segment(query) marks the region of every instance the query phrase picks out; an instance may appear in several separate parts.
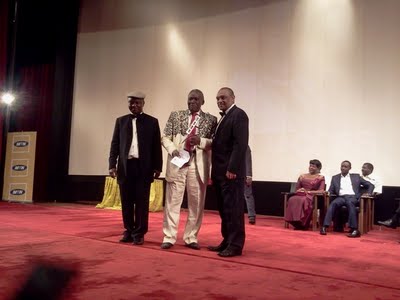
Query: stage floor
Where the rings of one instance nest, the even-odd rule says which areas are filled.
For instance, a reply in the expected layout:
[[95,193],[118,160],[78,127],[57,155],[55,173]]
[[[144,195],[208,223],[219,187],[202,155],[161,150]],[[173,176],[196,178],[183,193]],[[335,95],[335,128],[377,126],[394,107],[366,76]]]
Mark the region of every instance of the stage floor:
[[257,216],[257,225],[246,225],[246,244],[242,256],[224,259],[206,249],[206,245],[217,245],[220,241],[220,219],[215,211],[206,211],[199,239],[202,249],[198,251],[183,247],[182,234],[187,213],[182,210],[179,236],[177,244],[169,250],[161,250],[163,212],[150,213],[149,231],[142,246],[117,243],[123,230],[120,211],[95,208],[87,205],[71,204],[24,204],[0,202],[0,269],[1,273],[0,290],[0,299],[8,298],[24,281],[33,263],[43,259],[79,267],[80,275],[74,282],[69,292],[67,299],[286,299],[396,299],[400,297],[400,287],[397,282],[400,275],[400,231],[379,227],[358,239],[351,239],[340,233],[328,233],[327,237],[312,231],[296,231],[284,228],[282,218]]

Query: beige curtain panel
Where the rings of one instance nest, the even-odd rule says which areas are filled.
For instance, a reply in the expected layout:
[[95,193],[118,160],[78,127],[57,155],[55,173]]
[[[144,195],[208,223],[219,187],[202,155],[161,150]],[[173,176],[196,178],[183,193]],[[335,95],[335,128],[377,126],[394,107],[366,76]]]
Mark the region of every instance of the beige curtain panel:
[[[96,208],[121,209],[121,200],[120,196],[119,185],[117,184],[117,180],[113,178],[108,176],[105,181],[104,192],[103,198],[101,203],[95,206]],[[151,186],[149,204],[149,211],[152,212],[163,211],[163,181],[155,179]]]

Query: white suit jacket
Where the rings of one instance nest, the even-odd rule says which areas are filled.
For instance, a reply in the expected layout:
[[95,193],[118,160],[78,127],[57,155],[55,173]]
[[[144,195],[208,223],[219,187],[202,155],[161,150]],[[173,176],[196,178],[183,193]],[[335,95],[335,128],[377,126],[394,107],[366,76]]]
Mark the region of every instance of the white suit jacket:
[[[183,111],[176,111],[171,113],[164,130],[162,138],[162,144],[169,154],[168,156],[166,172],[166,180],[170,182],[176,180],[179,169],[178,167],[171,163],[172,153],[175,149],[179,151],[184,149],[185,142],[184,141],[187,135],[186,132],[189,126],[189,118],[192,115],[188,109]],[[196,164],[200,179],[204,184],[208,183],[210,168],[210,154],[212,139],[217,123],[217,118],[209,113],[205,113],[200,110],[199,114],[200,118],[197,127],[197,133],[200,137],[200,144],[195,147],[196,156],[194,160]]]

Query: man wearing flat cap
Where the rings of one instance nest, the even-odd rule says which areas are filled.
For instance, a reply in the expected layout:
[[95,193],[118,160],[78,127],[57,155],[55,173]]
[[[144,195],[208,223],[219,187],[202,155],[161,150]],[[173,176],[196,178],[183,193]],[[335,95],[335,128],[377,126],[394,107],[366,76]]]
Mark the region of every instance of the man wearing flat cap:
[[158,178],[162,170],[162,156],[159,124],[157,119],[143,112],[145,94],[138,91],[128,94],[128,107],[131,113],[117,118],[112,139],[109,160],[109,173],[112,178],[116,177],[120,188],[120,192],[122,208],[122,215],[125,231],[120,241],[126,243],[132,242],[135,246],[144,244],[144,236],[148,230],[148,220],[150,185],[154,178]]

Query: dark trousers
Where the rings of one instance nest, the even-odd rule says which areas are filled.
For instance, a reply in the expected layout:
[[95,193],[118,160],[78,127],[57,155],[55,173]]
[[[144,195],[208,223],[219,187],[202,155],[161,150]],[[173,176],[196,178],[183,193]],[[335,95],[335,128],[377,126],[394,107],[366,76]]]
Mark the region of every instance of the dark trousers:
[[400,216],[400,204],[395,213],[395,214],[399,219]]
[[223,179],[221,180],[213,179],[213,183],[215,187],[217,203],[218,208],[221,219],[221,232],[223,239],[222,244],[223,244],[231,248],[242,249],[244,245],[245,239],[244,210],[244,189],[243,178],[233,180]]
[[338,209],[334,215],[333,216],[333,222],[334,230],[339,231],[343,231],[345,225],[347,221],[348,223],[348,211],[343,209]]
[[399,206],[395,212],[395,213],[392,218],[392,221],[397,225],[399,225],[400,223],[400,203]]
[[245,182],[244,187],[244,195],[246,203],[248,214],[249,217],[255,217],[256,215],[255,206],[255,202],[252,190],[252,185],[247,185]]
[[342,206],[346,206],[348,211],[349,217],[348,216],[349,227],[353,229],[357,229],[358,227],[357,217],[356,206],[358,202],[356,197],[353,195],[344,195],[342,196],[338,196],[330,205],[324,220],[324,224],[322,224],[326,227],[329,227],[333,217],[337,212],[339,212]]
[[124,182],[120,184],[120,190],[122,209],[122,215],[124,227],[129,234],[134,238],[142,238],[147,233],[148,229],[149,199],[151,181],[145,180],[141,174],[139,160],[137,159],[129,159],[127,165],[127,176]]

